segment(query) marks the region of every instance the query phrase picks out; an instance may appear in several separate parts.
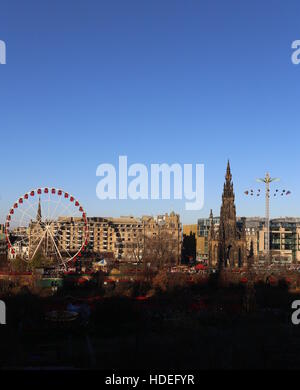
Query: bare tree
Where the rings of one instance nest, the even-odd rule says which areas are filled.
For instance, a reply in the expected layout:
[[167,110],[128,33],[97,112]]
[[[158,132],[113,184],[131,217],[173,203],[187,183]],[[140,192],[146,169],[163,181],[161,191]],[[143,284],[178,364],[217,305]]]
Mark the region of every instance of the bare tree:
[[159,228],[151,237],[147,237],[145,241],[145,256],[148,261],[158,270],[166,267],[176,263],[177,259],[178,245],[176,237],[174,238],[172,234],[168,230],[164,228]]
[[139,232],[134,239],[132,243],[131,250],[131,257],[137,262],[143,262],[145,266],[153,266],[158,269],[176,263],[178,255],[178,242],[177,237],[170,233],[168,229],[163,227],[160,227],[154,231],[146,232]]
[[145,253],[145,236],[143,232],[138,232],[134,238],[133,239],[130,246],[129,253],[130,258],[134,260],[134,261],[138,263],[143,261]]

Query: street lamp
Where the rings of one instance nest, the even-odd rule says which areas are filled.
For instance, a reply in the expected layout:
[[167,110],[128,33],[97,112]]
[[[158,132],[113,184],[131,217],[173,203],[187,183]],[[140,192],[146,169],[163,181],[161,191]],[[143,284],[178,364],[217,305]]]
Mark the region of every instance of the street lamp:
[[[265,225],[266,229],[265,246],[264,251],[266,255],[268,259],[270,255],[270,194],[271,196],[270,189],[270,183],[275,182],[277,182],[281,179],[277,178],[273,178],[269,176],[271,175],[267,172],[264,178],[257,178],[256,181],[261,183],[265,183]],[[284,189],[280,191],[276,189],[273,194],[273,197],[280,195],[282,196],[291,194],[291,192]],[[258,189],[256,194],[252,189],[250,190],[246,190],[245,193],[246,195],[255,196],[255,194],[258,198],[261,194],[261,190],[259,189]]]

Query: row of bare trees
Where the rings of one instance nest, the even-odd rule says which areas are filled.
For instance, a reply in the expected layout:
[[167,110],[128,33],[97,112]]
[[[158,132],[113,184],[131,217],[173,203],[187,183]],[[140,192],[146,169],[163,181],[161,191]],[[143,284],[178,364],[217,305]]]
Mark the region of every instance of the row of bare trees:
[[151,232],[152,233],[139,232],[134,239],[131,245],[131,256],[135,262],[143,262],[145,269],[151,267],[159,270],[178,263],[180,253],[179,238],[171,233],[167,228],[158,228],[155,233]]

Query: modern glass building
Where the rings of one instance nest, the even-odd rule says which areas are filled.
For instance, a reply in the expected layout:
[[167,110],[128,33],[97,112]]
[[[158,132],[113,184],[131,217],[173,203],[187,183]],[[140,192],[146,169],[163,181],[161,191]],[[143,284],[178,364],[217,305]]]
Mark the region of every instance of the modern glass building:
[[[284,218],[270,219],[270,248],[273,262],[278,263],[300,263],[300,218],[284,217]],[[265,253],[266,234],[265,223],[265,219],[260,217],[250,217],[245,220],[246,237],[248,250],[250,249],[251,243],[253,244],[254,256],[258,258]],[[206,260],[208,257],[208,234],[210,226],[210,218],[202,218],[198,219],[197,230],[197,239],[199,242],[197,253],[198,260]],[[214,224],[217,231],[220,219],[219,217],[214,217]],[[238,217],[237,219],[237,223],[242,223],[242,218]]]
[[278,218],[270,221],[270,247],[273,258],[275,262],[282,261],[291,262],[295,263],[300,262],[300,218]]

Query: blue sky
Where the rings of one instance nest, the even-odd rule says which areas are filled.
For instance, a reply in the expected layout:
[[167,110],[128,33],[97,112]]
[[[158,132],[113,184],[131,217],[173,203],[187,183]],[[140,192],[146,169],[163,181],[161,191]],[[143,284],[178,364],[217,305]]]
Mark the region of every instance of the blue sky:
[[[89,215],[139,215],[175,211],[181,214],[184,223],[194,223],[198,217],[208,216],[210,207],[218,215],[227,160],[231,161],[236,196],[237,214],[242,215],[264,215],[264,199],[248,199],[244,194],[246,188],[259,188],[254,179],[268,171],[282,180],[276,187],[290,189],[293,195],[271,202],[271,216],[300,215],[299,205],[300,127],[299,111],[300,93],[300,65],[296,66],[291,63],[291,43],[300,37],[300,1],[180,0],[94,0],[26,0],[2,0],[0,17],[0,38],[7,44],[7,65],[0,65],[0,118],[1,154],[0,221],[5,216],[12,202],[29,189],[44,186],[61,187],[77,196],[85,206]],[[198,212],[185,211],[183,201],[100,201],[96,196],[96,168],[101,163],[117,164],[118,155],[128,155],[128,163],[205,163],[205,207]]]

